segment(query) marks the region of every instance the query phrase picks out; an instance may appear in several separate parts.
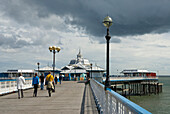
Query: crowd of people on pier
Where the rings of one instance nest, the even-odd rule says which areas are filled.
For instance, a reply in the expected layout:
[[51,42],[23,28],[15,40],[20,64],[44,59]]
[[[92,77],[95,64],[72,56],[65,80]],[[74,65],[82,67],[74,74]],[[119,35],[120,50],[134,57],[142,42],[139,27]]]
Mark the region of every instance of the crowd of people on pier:
[[[40,87],[40,90],[44,90],[44,83],[46,86],[47,91],[48,89],[48,93],[49,97],[51,97],[51,93],[54,92],[55,92],[55,84],[57,84],[58,80],[57,76],[54,77],[51,73],[50,71],[49,73],[45,78],[44,74],[41,74],[41,76],[37,76],[39,75],[36,73],[35,74],[33,77],[32,81],[32,85],[34,89],[33,93],[33,97],[37,97],[38,88]],[[22,98],[24,97],[23,90],[24,88],[23,87],[25,83],[25,79],[22,75],[22,73],[19,73],[19,77],[17,79],[17,83],[18,95],[18,99]],[[59,82],[61,85],[62,78],[61,74],[59,77]],[[39,84],[40,82],[40,86]]]

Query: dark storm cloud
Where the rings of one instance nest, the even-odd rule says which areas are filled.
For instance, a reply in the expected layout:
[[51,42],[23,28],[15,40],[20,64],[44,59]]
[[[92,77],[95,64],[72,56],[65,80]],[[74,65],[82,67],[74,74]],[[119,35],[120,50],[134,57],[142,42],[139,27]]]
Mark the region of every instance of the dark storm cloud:
[[[170,27],[170,22],[169,24],[170,16],[170,10],[169,6],[170,2],[169,0],[116,0],[89,0],[91,1],[83,0],[24,0],[14,0],[10,1],[5,0],[5,2],[0,1],[7,7],[3,7],[6,15],[10,16],[14,19],[21,23],[29,23],[33,25],[37,25],[39,24],[43,25],[45,23],[39,23],[39,18],[47,18],[49,15],[54,14],[61,17],[70,16],[74,19],[64,18],[65,22],[69,24],[76,25],[76,27],[83,27],[88,34],[98,37],[103,37],[106,33],[106,28],[102,25],[102,21],[105,16],[109,15],[113,20],[113,24],[110,30],[110,34],[113,36],[139,35],[152,32],[163,33],[169,31]],[[35,13],[37,17],[31,14]]]
[[[113,43],[121,43],[121,39],[113,37],[110,42]],[[100,39],[99,42],[101,44],[106,43],[106,41],[103,37],[103,39]]]
[[152,45],[159,48],[165,48],[169,47],[165,45],[161,45],[157,44],[158,45]]
[[5,36],[0,34],[0,47],[7,48],[5,49],[10,48],[19,48],[29,45],[30,45],[32,44],[24,40],[16,38],[19,36],[13,36],[15,35],[11,36]]
[[116,38],[112,38],[112,41],[110,42],[119,43],[122,41],[120,39]]

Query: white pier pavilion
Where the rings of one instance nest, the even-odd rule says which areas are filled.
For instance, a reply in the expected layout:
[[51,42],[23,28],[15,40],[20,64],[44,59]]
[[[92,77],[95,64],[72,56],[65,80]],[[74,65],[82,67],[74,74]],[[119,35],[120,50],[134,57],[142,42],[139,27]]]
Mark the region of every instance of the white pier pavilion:
[[88,59],[84,58],[83,57],[80,50],[79,51],[78,55],[77,53],[77,58],[75,59],[70,60],[70,63],[67,65],[61,68],[62,72],[60,73],[64,75],[64,79],[67,80],[83,80],[87,78],[88,77],[90,78],[103,77],[103,75],[105,71],[104,69],[96,65],[92,65],[89,61]]

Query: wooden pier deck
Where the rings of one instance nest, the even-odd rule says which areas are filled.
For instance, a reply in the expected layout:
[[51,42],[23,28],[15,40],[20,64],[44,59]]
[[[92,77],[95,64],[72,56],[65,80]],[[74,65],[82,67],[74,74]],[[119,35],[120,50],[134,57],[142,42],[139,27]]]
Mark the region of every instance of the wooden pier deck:
[[24,93],[24,98],[18,99],[17,94],[18,93],[7,94],[9,95],[0,96],[0,113],[5,114],[52,114],[50,113],[57,114],[96,114],[98,113],[91,93],[89,86],[84,84],[85,83],[79,83],[76,81],[63,81],[61,85],[60,84],[56,85],[56,92],[52,93],[52,97],[48,97],[47,89],[43,90],[39,90],[38,88],[38,95],[37,97],[33,97],[33,89],[25,90]]

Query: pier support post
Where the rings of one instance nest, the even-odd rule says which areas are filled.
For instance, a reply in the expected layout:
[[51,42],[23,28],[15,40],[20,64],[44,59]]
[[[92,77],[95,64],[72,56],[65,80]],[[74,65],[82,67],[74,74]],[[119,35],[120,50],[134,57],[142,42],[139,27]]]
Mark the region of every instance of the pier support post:
[[115,82],[114,90],[116,93],[117,86]]
[[129,89],[128,93],[129,91],[129,100],[130,98],[131,89],[130,86],[130,82],[128,85]]
[[159,94],[159,83],[157,83],[157,94]]
[[141,82],[139,84],[140,88],[139,86],[140,92],[140,97],[142,92],[142,87]]
[[149,97],[150,95],[150,88],[151,90],[150,86],[150,82],[149,82],[148,87],[149,93]]
[[125,85],[125,98],[126,96],[126,83]]
[[124,88],[122,84],[122,86],[122,96],[124,94],[123,90]]
[[139,90],[138,86],[138,82],[136,85],[136,92],[137,96],[139,94],[138,91],[139,91],[138,88]]

